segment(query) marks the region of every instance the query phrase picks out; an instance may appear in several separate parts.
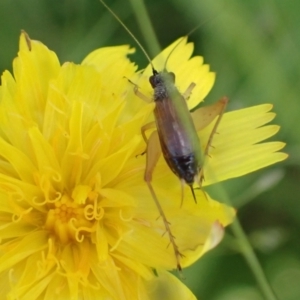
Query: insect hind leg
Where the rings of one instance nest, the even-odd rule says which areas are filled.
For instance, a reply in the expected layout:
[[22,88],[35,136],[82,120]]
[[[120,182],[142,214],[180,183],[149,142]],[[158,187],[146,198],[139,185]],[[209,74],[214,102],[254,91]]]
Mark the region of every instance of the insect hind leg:
[[219,113],[218,117],[210,134],[208,141],[205,148],[204,155],[207,156],[208,156],[209,148],[211,145],[214,135],[215,134],[220,123],[223,115],[225,111],[228,102],[228,98],[227,97],[223,97],[220,101],[224,105],[222,105],[220,110]]
[[228,101],[228,98],[226,97],[222,97],[218,102],[220,105],[221,103],[218,113],[218,117],[210,134],[206,145],[204,151],[204,158],[203,165],[198,175],[198,183],[200,188],[202,188],[202,183],[204,179],[204,168],[206,157],[209,156],[209,148],[213,146],[212,145],[213,138],[215,134],[223,116],[224,112],[225,112]]
[[177,270],[180,272],[182,271],[180,260],[183,256],[180,252],[175,240],[175,236],[173,235],[171,230],[169,221],[168,221],[166,216],[160,204],[150,181],[146,181],[146,182],[151,193],[153,199],[156,205],[161,217],[163,220],[166,231],[169,237],[170,243],[172,245],[176,261]]
[[157,131],[152,132],[152,133],[147,141],[146,163],[146,167],[144,175],[144,179],[149,189],[156,206],[159,212],[159,214],[163,221],[166,232],[167,233],[175,255],[176,261],[177,270],[180,271],[182,270],[180,262],[181,257],[184,256],[180,252],[175,240],[175,237],[172,232],[170,224],[157,197],[155,192],[151,183],[152,179],[152,174],[159,158],[161,154],[161,149],[159,141],[159,137]]

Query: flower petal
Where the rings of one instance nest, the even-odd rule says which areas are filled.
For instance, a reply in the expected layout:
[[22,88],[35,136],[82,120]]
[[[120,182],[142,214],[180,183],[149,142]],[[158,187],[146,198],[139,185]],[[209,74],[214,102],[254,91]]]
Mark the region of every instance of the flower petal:
[[160,271],[156,277],[150,281],[146,282],[147,288],[149,291],[149,295],[151,300],[162,300],[160,299],[169,300],[179,299],[184,300],[196,300],[196,298],[188,288],[177,278],[173,275],[167,272]]
[[[203,57],[197,56],[190,59],[194,48],[193,43],[187,43],[187,37],[183,37],[175,41],[152,60],[152,63],[155,69],[159,72],[165,69],[170,72],[174,73],[176,77],[176,81],[175,84],[180,92],[183,94],[192,83],[196,85],[192,92],[188,101],[188,105],[190,110],[196,107],[205,97],[211,89],[215,80],[215,73],[209,71],[209,66],[203,63]],[[152,68],[149,64],[138,78],[132,80],[138,85],[140,91],[151,99],[153,98],[153,90],[149,83],[149,78],[152,74]]]
[[[274,125],[263,126],[274,118],[275,114],[270,112],[272,105],[267,104],[252,107],[225,113],[213,138],[212,146],[209,150],[209,156],[206,157],[204,174],[205,180],[203,184],[208,185],[216,182],[243,175],[283,160],[287,158],[287,154],[279,152],[277,152],[286,145],[281,142],[270,142],[258,144],[257,143],[264,140],[277,133],[279,127]],[[214,122],[199,133],[200,139],[203,143],[202,146],[205,147],[213,126]]]
[[50,51],[48,48],[38,41],[30,40],[26,33],[22,32],[20,39],[20,50],[18,54],[18,58],[15,59],[13,65],[14,75],[18,88],[16,94],[16,98],[19,111],[25,119],[34,120],[40,127],[43,120],[39,112],[44,110],[47,97],[49,82],[58,75],[60,65],[57,57],[54,52]]
[[0,272],[4,272],[3,271],[13,267],[16,264],[31,255],[46,248],[47,244],[46,235],[44,231],[37,231],[39,232],[32,233],[22,238],[15,240],[12,242],[8,242],[0,246],[0,250],[2,254],[0,257]]

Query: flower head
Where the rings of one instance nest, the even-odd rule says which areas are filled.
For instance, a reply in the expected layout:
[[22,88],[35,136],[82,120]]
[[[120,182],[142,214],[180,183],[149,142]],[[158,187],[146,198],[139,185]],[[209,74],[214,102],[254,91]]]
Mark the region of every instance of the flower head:
[[[93,52],[79,66],[72,63],[60,64],[55,54],[39,42],[31,40],[22,32],[19,53],[13,64],[13,75],[6,71],[2,75],[0,93],[0,218],[1,222],[0,267],[1,293],[9,299],[161,299],[160,291],[164,288],[165,299],[174,299],[174,294],[181,299],[195,299],[190,291],[177,278],[165,271],[175,268],[175,259],[167,237],[162,235],[165,229],[143,178],[146,157],[140,155],[146,148],[139,129],[152,117],[153,105],[144,103],[134,95],[132,86],[126,78],[138,78],[141,89],[149,90],[145,83],[147,68],[141,77],[127,57],[132,51],[128,46],[102,48]],[[214,141],[215,147],[207,164],[206,184],[241,175],[284,159],[286,155],[276,152],[284,145],[280,143],[254,144],[274,134],[278,128],[274,126],[259,127],[272,120],[269,104],[226,114]],[[180,250],[184,256],[182,262],[183,267],[191,264],[220,241],[223,232],[222,228],[231,222],[234,216],[234,210],[203,195],[202,191],[196,190],[198,205],[194,203],[189,192],[185,193],[184,206],[180,207],[180,185],[164,161],[160,159],[153,176],[153,185],[170,222]],[[200,58],[189,59],[192,51],[192,46],[183,41],[170,57],[168,65],[178,76],[178,87],[185,86],[192,80],[196,81],[197,86],[190,100],[191,107],[195,107],[205,96],[213,84],[214,76]],[[208,127],[198,134],[204,142],[209,132]],[[255,149],[257,160],[250,160]],[[157,269],[158,277],[152,270]],[[163,55],[170,51],[171,45]],[[248,136],[242,139],[242,133]]]

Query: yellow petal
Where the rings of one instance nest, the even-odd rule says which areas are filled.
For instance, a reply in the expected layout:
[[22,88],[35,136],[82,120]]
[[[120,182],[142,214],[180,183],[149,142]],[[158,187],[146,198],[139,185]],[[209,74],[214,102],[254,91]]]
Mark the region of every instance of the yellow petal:
[[[262,126],[274,119],[275,113],[269,112],[273,106],[269,104],[265,104],[225,113],[217,130],[213,137],[212,146],[209,150],[209,156],[206,156],[204,176],[205,178],[204,185],[208,185],[218,181],[240,176],[283,160],[287,158],[287,154],[279,152],[285,145],[283,142],[276,142],[258,143],[274,135],[280,128],[275,125]],[[199,133],[203,148],[205,147],[213,126],[214,122]]]
[[[166,170],[163,165],[159,164],[153,178],[153,185],[158,199],[162,206],[167,218],[171,225],[171,230],[176,239],[180,252],[186,256],[181,259],[182,266],[186,266],[197,260],[201,256],[210,248],[204,245],[208,239],[212,239],[211,232],[214,223],[217,221],[224,227],[231,223],[235,215],[234,210],[225,205],[212,200],[200,190],[195,190],[197,201],[197,205],[194,201],[191,193],[189,187],[185,187],[183,206],[180,206],[181,198],[181,187],[177,178],[172,174],[170,170]],[[133,257],[144,264],[158,268],[174,269],[176,265],[175,257],[171,246],[168,247],[169,243],[169,237],[165,232],[165,228],[153,200],[148,197],[150,193],[145,184],[141,181],[141,186],[134,185],[134,178],[130,177],[122,181],[122,190],[130,193],[137,199],[143,199],[143,205],[138,205],[135,209],[135,215],[134,220],[136,224],[132,223],[132,231],[124,234],[122,243],[118,246],[118,250],[133,258]]]
[[[16,93],[16,98],[19,111],[25,119],[34,120],[41,126],[42,119],[39,113],[44,110],[47,97],[49,82],[58,75],[58,73],[60,66],[57,56],[40,42],[32,40],[23,32],[20,38],[20,50],[18,54],[18,58],[15,59],[13,64],[14,76],[18,86]],[[30,41],[30,48],[28,42],[28,41]]]
[[169,300],[179,299],[184,300],[196,300],[196,298],[188,288],[177,278],[173,275],[167,272],[162,271],[157,273],[159,275],[150,281],[146,282],[147,288],[149,291],[149,298],[152,300],[162,300],[160,299]]
[[37,231],[39,232],[32,233],[20,239],[10,243],[9,242],[0,246],[0,250],[2,254],[0,258],[0,272],[9,268],[13,267],[13,265],[21,261],[31,255],[47,247],[46,236],[45,232],[41,231]]
[[[36,270],[40,270],[40,261],[41,257],[40,253],[36,253],[36,254],[29,256],[26,261],[24,261],[14,266],[9,275],[11,283],[10,290],[7,294],[7,299],[24,299],[28,300],[33,299],[47,299],[41,297],[41,295],[47,287],[49,283],[54,276],[54,274],[48,274],[36,272],[32,272],[32,266],[34,265]],[[4,293],[6,291],[2,290]]]
[[36,169],[29,158],[21,151],[17,148],[8,143],[1,138],[0,139],[1,155],[6,159],[7,159],[17,173],[21,180],[25,180],[24,181],[29,183],[33,183],[33,175],[36,171]]
[[[211,89],[215,80],[215,74],[209,70],[209,66],[203,63],[203,58],[199,56],[194,57],[190,59],[194,48],[193,43],[187,43],[187,37],[183,37],[174,42],[153,59],[152,63],[155,69],[159,72],[166,68],[168,72],[172,72],[175,74],[176,80],[175,84],[180,93],[184,93],[192,82],[196,84],[188,101],[189,110],[195,107],[204,99]],[[137,84],[140,91],[150,99],[152,99],[153,91],[149,83],[149,78],[152,74],[152,68],[149,64],[148,66],[139,77],[132,78],[133,82]]]
[[95,69],[103,75],[102,81],[103,83],[103,87],[111,87],[111,92],[122,99],[124,91],[129,85],[133,88],[132,84],[129,84],[128,79],[132,78],[136,69],[136,67],[133,63],[128,60],[127,56],[135,51],[128,46],[120,46],[118,47],[107,47],[96,50],[92,52],[83,60],[82,65],[86,65],[95,67]]

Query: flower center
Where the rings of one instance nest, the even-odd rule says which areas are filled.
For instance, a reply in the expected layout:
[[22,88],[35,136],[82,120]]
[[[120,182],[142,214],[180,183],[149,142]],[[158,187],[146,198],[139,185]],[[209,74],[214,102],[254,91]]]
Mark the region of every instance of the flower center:
[[61,242],[66,243],[72,241],[82,242],[85,236],[89,236],[92,232],[95,232],[98,221],[102,219],[104,214],[103,208],[99,207],[97,199],[99,195],[91,191],[83,203],[79,203],[67,194],[65,194],[58,200],[53,203],[48,203],[48,211],[45,224],[45,228],[54,234]]

